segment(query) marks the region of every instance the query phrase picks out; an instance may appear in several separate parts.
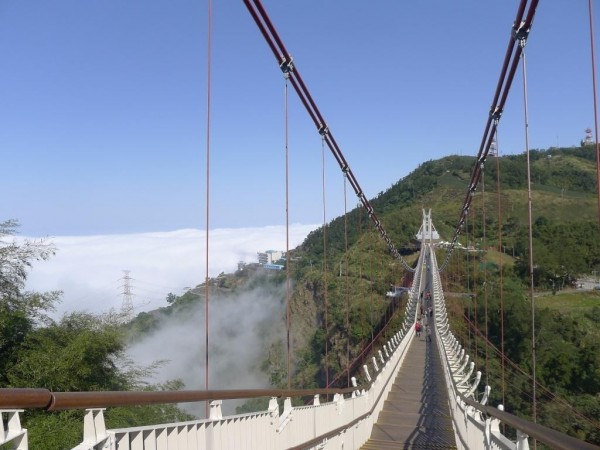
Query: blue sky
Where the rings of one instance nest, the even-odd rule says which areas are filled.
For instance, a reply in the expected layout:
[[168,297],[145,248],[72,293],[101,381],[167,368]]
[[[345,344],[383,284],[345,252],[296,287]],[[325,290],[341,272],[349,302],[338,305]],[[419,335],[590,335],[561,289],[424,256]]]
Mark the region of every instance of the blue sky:
[[[0,146],[2,157],[2,219],[19,218],[22,234],[33,236],[89,235],[204,228],[205,188],[207,37],[207,1],[175,0],[56,0],[23,0],[0,2]],[[518,2],[473,0],[401,2],[394,0],[367,2],[332,0],[264,0],[264,5],[362,187],[371,198],[426,161],[454,153],[476,155]],[[258,227],[285,223],[284,196],[284,81],[274,59],[242,1],[213,1],[213,71],[211,147],[211,228]],[[541,3],[527,47],[531,148],[577,145],[593,122],[587,1],[557,0]],[[321,223],[321,143],[313,126],[290,87],[290,222],[308,224]],[[517,153],[524,149],[521,79],[518,75],[501,123],[500,153]],[[328,217],[343,213],[343,178],[329,153],[326,164]],[[354,195],[349,191],[349,208],[357,204]]]

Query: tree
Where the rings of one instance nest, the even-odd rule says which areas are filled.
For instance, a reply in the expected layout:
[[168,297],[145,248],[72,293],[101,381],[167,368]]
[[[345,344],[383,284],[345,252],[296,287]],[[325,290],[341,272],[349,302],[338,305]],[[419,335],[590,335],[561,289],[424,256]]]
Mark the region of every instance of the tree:
[[34,261],[46,260],[56,252],[53,245],[45,240],[24,240],[18,243],[15,237],[19,223],[14,220],[8,220],[0,223],[0,386],[7,386],[7,369],[16,363],[18,356],[18,350],[30,332],[38,326],[51,322],[47,313],[53,310],[54,306],[59,300],[60,292],[41,293],[24,291],[25,283],[29,269]]
[[125,346],[117,324],[86,313],[70,313],[57,322],[30,332],[23,341],[19,353],[19,360],[8,369],[8,379],[11,386],[18,387],[34,387],[45,388],[55,391],[70,391],[117,390],[129,388],[128,382],[117,366],[118,358],[121,357]]
[[178,297],[174,294],[173,293],[169,293],[166,298],[167,303],[171,305],[176,301]]
[[36,240],[31,240],[25,239],[22,243],[18,243],[14,237],[19,225],[17,220],[8,220],[0,223],[0,294],[2,298],[18,296],[23,288],[27,277],[27,271],[31,266],[33,261],[46,260],[55,254],[55,248],[53,244],[44,239]]

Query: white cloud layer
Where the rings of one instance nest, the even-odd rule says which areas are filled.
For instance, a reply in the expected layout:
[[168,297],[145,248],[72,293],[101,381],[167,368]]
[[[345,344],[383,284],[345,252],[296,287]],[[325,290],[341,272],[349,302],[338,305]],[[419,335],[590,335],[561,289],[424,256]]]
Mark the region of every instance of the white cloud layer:
[[[279,342],[283,348],[285,340],[285,283],[270,291],[259,287],[231,296],[214,296],[210,301],[209,374],[209,389],[244,389],[269,387],[269,375],[261,370],[261,365],[268,356],[268,348],[271,343]],[[174,379],[182,379],[186,389],[205,389],[205,317],[202,297],[199,303],[189,311],[177,312],[170,316],[161,317],[158,328],[144,336],[127,350],[128,355],[139,365],[146,366],[156,361],[165,362],[148,381],[158,383]],[[237,406],[245,401],[227,401],[223,406],[225,414],[232,414]],[[198,414],[198,406],[179,405],[194,414]]]
[[[166,306],[165,297],[171,292],[180,296],[186,287],[192,287],[203,282],[205,275],[206,234],[203,230],[185,229],[176,231],[118,235],[76,236],[66,236],[51,238],[57,249],[57,254],[48,261],[35,263],[25,286],[29,290],[44,291],[63,290],[62,302],[57,309],[58,314],[76,310],[97,313],[120,308],[123,302],[124,280],[124,270],[130,270],[131,290],[135,312]],[[257,252],[269,249],[284,250],[286,239],[284,226],[271,226],[259,228],[217,229],[209,231],[209,276],[215,276],[222,272],[233,272],[237,267],[238,261],[253,262],[257,260]],[[291,225],[290,230],[290,248],[299,245],[311,230],[317,229],[318,225]]]

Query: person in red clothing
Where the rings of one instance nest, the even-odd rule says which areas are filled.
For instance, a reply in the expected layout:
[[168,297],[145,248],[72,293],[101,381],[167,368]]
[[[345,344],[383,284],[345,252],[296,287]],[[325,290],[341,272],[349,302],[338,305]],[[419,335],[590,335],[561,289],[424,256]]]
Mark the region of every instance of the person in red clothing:
[[421,325],[419,321],[417,321],[415,325],[416,336],[419,337],[420,337],[421,327]]

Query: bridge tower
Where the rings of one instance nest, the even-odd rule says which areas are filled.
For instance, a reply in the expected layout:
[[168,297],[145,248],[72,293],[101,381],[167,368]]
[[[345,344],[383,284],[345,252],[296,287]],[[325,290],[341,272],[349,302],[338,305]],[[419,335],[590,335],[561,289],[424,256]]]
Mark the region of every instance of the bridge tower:
[[417,234],[416,233],[416,237],[419,242],[425,242],[434,243],[439,241],[440,237],[438,233],[433,225],[431,217],[431,209],[427,212],[423,208],[423,221],[421,226]]

